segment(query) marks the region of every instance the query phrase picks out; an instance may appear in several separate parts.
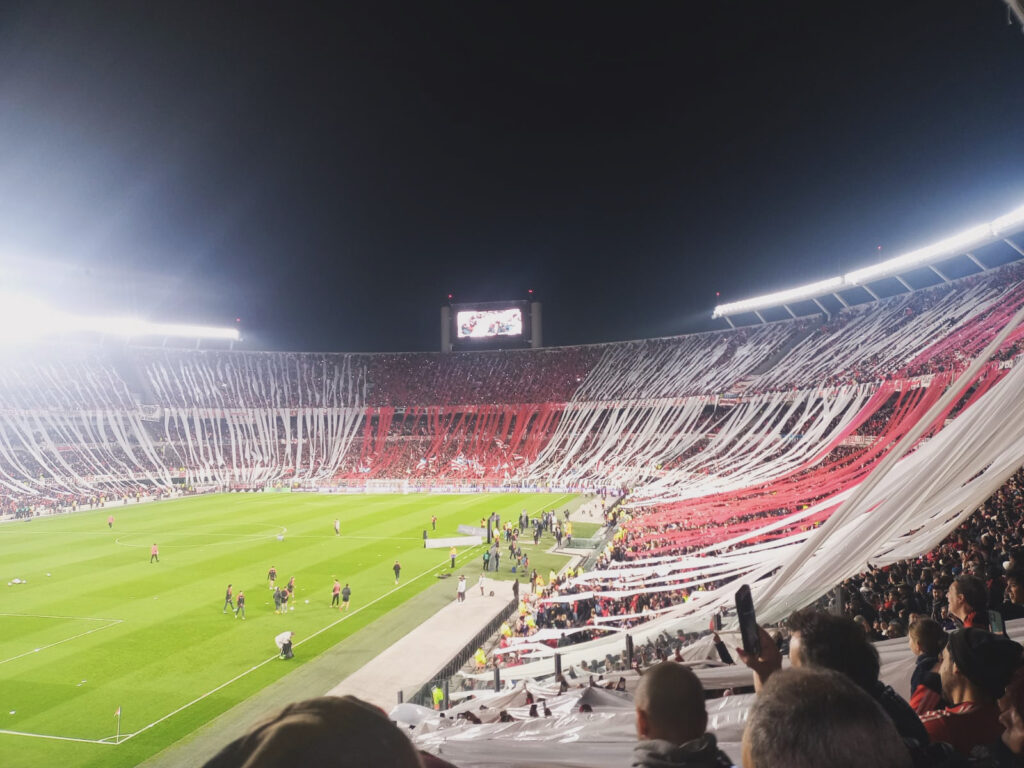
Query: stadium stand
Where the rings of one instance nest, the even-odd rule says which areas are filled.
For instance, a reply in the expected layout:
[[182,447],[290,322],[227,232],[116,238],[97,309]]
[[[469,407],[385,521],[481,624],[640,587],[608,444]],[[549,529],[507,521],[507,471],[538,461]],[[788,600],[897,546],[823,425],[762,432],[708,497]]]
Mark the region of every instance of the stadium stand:
[[[707,635],[708,619],[727,610],[737,583],[751,583],[762,619],[781,623],[793,606],[814,603],[858,617],[874,638],[900,643],[915,615],[955,627],[961,610],[948,596],[974,587],[955,580],[970,572],[981,579],[986,606],[1001,606],[1008,619],[1024,614],[1016,567],[1024,565],[1020,510],[1024,448],[1024,329],[1013,324],[1024,303],[1024,265],[1017,265],[826,316],[712,333],[560,349],[450,354],[420,353],[372,355],[115,348],[35,350],[31,357],[10,356],[0,370],[0,515],[18,517],[204,490],[254,490],[287,483],[300,488],[362,487],[372,481],[487,489],[624,489],[620,506],[608,510],[610,541],[593,566],[570,569],[525,592],[486,663],[500,665],[509,688],[484,697],[491,670],[463,675],[477,706],[457,705],[450,714],[489,712],[439,724],[417,715],[417,744],[423,749],[484,734],[490,743],[503,738],[489,721],[533,719],[526,696],[545,698],[564,726],[586,728],[580,708],[606,712],[613,731],[634,717],[631,704],[605,697],[603,674],[630,690],[637,680],[621,650],[626,631],[636,643],[641,665],[672,657],[696,665],[708,691],[744,686],[751,677],[728,655],[736,634]],[[709,704],[709,716],[731,756],[750,698]],[[555,653],[584,685],[571,696],[568,682],[551,678]]]

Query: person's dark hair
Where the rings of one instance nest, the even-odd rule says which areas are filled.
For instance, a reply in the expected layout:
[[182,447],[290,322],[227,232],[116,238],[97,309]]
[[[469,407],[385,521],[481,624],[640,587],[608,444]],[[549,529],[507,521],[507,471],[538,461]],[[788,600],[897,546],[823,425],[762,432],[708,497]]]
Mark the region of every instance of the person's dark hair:
[[322,766],[339,767],[379,764],[405,768],[419,768],[423,764],[410,741],[381,709],[351,696],[338,697],[322,697],[290,704],[272,718],[256,726],[246,734],[225,747],[205,764],[203,768],[277,768],[281,766],[300,765],[315,768]]
[[864,690],[870,692],[877,682],[880,666],[878,652],[868,640],[862,627],[851,619],[810,610],[796,611],[789,618],[787,623],[792,633],[800,633],[801,661],[807,665],[829,669],[842,673]]
[[1008,684],[1016,671],[1021,666],[1022,646],[1013,641],[979,628],[969,628],[950,633],[945,653],[951,655],[953,663],[959,668],[960,672],[985,693],[995,699],[1002,697]]
[[1021,586],[1024,586],[1024,563],[1022,563],[1022,567],[1014,568],[1006,572],[1006,578],[1008,582],[1012,581]]
[[892,722],[877,703],[841,673],[819,667],[782,670],[772,675],[750,709],[744,736],[744,765],[750,768],[773,768],[780,765],[789,768],[859,768],[864,765],[879,768],[911,768],[911,757]]
[[964,574],[956,578],[954,582],[957,586],[957,590],[971,608],[976,612],[984,612],[988,607],[987,590],[985,584],[982,580],[975,576]]
[[910,625],[908,632],[909,637],[913,639],[925,656],[937,657],[945,645],[947,636],[939,623],[929,618],[922,618]]

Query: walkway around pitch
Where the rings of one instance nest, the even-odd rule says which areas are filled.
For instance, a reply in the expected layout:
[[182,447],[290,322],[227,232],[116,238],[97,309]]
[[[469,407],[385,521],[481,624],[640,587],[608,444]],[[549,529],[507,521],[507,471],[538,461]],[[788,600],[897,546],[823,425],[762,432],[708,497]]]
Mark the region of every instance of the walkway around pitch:
[[[408,696],[438,674],[477,634],[506,609],[512,596],[511,582],[485,579],[484,597],[475,581],[469,585],[465,603],[452,602],[358,670],[327,691],[327,695],[341,696],[350,694],[389,710],[397,703],[398,692],[403,691]],[[453,597],[457,580],[451,579]]]

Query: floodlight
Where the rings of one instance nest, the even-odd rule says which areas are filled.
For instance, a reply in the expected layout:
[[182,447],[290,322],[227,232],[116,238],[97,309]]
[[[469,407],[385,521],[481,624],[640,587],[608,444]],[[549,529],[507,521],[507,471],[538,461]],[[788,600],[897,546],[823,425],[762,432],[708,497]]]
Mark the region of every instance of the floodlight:
[[237,328],[214,327],[201,325],[156,323],[137,318],[109,318],[78,316],[56,310],[33,298],[14,294],[0,294],[0,342],[30,342],[43,337],[80,332],[90,332],[132,338],[149,336],[223,340],[236,341],[241,338]]
[[225,328],[199,325],[155,323],[135,318],[82,318],[78,320],[80,327],[100,333],[130,338],[146,336],[159,336],[238,341],[241,336],[236,328]]
[[761,309],[778,306],[830,293],[843,287],[843,278],[836,277],[814,283],[761,296],[717,306],[712,316],[714,318],[754,311]]
[[929,262],[960,255],[993,239],[991,224],[980,224],[953,236],[878,264],[848,273],[843,277],[848,284],[859,285],[903,272],[923,265]]
[[1024,227],[1024,205],[987,223],[974,226],[950,237],[877,264],[847,273],[846,275],[788,290],[722,305],[715,306],[712,317],[717,318],[781,306],[800,300],[817,298],[843,289],[861,286],[945,259],[960,256],[972,250],[1004,238]]
[[1024,206],[1021,207],[992,221],[991,223],[992,235],[997,237],[1001,236],[1005,233],[1010,234],[1014,231],[1024,226]]

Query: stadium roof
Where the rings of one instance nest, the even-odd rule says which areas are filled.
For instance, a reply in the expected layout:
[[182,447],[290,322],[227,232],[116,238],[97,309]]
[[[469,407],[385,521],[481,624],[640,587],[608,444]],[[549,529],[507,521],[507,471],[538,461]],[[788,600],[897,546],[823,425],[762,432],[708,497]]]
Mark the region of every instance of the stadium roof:
[[[871,266],[828,279],[746,299],[715,306],[712,318],[723,318],[733,326],[732,317],[752,314],[760,322],[768,322],[762,311],[781,307],[792,317],[800,316],[790,306],[802,302],[810,302],[817,307],[812,313],[831,311],[820,301],[825,297],[833,297],[843,308],[865,300],[874,301],[883,298],[871,286],[882,281],[895,279],[907,292],[915,289],[903,277],[914,270],[927,269],[945,283],[952,279],[938,267],[939,263],[958,258],[966,258],[977,268],[983,271],[999,265],[985,264],[975,253],[978,249],[1000,242],[1012,248],[1017,258],[1024,257],[1024,248],[1009,237],[1024,229],[1024,204],[1012,211],[986,223],[976,225],[947,238]],[[843,293],[857,289],[868,299],[852,300]]]

